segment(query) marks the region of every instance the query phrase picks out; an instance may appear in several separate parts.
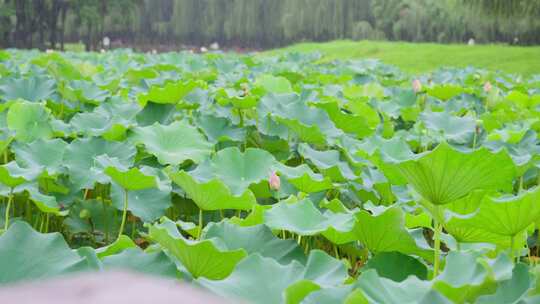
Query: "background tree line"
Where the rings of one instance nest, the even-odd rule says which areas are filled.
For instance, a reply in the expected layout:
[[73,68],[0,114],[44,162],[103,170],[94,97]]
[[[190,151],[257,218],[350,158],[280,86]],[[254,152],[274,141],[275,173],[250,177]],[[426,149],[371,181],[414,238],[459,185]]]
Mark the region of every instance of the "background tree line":
[[301,41],[322,41],[338,39],[355,39],[425,41],[446,43],[463,42],[473,38],[478,42],[517,42],[521,44],[538,44],[540,40],[540,0],[109,0],[0,0],[0,46],[26,48],[63,48],[66,41],[75,42],[82,41],[88,51],[101,48],[102,38],[107,35],[111,40],[131,46],[146,45],[207,45],[215,41],[222,45],[255,48],[275,47]]

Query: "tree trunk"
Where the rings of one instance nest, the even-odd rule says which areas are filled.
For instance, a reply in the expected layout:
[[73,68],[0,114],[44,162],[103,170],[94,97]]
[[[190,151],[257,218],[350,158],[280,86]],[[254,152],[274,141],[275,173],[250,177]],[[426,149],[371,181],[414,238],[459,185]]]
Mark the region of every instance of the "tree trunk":
[[26,1],[24,0],[15,1],[16,14],[15,37],[15,46],[19,48],[24,48],[26,45],[26,34],[25,30],[26,26],[26,9],[25,11]]
[[49,16],[49,24],[50,38],[49,36],[50,44],[51,48],[54,49],[56,48],[57,39],[58,25],[58,18],[62,4],[61,5],[61,0],[54,0],[52,4],[51,10]]
[[60,36],[60,48],[63,52],[65,50],[64,46],[65,32],[65,23],[68,7],[68,3],[64,2],[61,7],[61,17]]

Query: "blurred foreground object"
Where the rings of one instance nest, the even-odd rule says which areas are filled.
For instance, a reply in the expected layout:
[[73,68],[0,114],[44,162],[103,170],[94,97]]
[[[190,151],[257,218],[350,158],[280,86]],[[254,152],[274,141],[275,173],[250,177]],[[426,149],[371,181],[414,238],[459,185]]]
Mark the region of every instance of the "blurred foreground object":
[[224,304],[229,302],[177,281],[148,276],[140,274],[125,272],[92,272],[61,277],[46,281],[25,282],[0,288],[0,303],[11,303],[24,304],[28,303],[57,304],[65,304],[72,303],[85,304],[90,303],[111,304],[166,303],[199,304]]

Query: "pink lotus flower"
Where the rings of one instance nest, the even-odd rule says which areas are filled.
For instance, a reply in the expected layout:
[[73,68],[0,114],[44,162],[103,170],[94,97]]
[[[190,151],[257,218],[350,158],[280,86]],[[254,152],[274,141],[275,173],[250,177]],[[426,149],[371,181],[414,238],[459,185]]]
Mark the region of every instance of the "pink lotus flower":
[[422,85],[419,79],[414,79],[412,83],[412,87],[414,92],[417,93],[419,93],[422,89]]
[[483,87],[484,92],[488,93],[489,92],[492,90],[492,86],[490,82],[488,81],[487,83],[486,81]]
[[280,187],[280,178],[276,173],[275,171],[271,173],[269,179],[269,185],[271,190],[279,191]]

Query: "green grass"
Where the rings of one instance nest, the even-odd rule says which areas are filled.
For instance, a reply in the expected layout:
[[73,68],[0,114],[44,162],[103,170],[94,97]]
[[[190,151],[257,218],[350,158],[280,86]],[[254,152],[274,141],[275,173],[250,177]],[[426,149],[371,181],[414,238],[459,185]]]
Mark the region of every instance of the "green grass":
[[338,59],[367,58],[376,58],[385,63],[395,65],[410,73],[419,73],[428,72],[444,66],[459,67],[473,66],[495,71],[499,70],[508,73],[516,73],[528,76],[535,74],[540,74],[540,47],[522,47],[502,45],[478,45],[472,46],[456,44],[444,45],[445,44],[425,43],[386,42],[364,41],[358,42],[352,41],[336,41],[323,43],[306,43],[296,44],[285,48],[268,51],[268,55],[288,51],[310,52],[319,51],[324,55],[322,62]]
[[66,51],[77,52],[84,52],[85,50],[85,45],[81,43],[66,43],[65,45],[65,49]]

